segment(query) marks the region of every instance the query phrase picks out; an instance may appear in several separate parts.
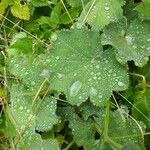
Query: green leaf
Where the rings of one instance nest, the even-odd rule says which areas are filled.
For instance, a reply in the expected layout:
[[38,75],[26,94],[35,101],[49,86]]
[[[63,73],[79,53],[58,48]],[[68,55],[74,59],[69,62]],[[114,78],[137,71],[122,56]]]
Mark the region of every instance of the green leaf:
[[[90,31],[83,29],[74,29],[69,31],[63,31],[56,35],[56,40],[53,45],[53,49],[51,49],[49,53],[40,56],[36,58],[23,56],[22,57],[12,58],[10,62],[9,68],[12,74],[22,79],[24,84],[32,91],[36,91],[36,90],[42,83],[46,78],[50,80],[52,89],[54,89],[60,92],[64,92],[67,96],[70,103],[74,105],[78,105],[85,101],[89,96],[93,104],[99,106],[104,105],[104,101],[110,97],[113,90],[119,91],[124,90],[128,87],[128,83],[127,68],[121,65],[116,61],[113,49],[108,50],[104,52],[99,42],[99,36],[97,32]],[[47,82],[45,82],[44,87],[46,87]],[[104,90],[103,85],[107,85]]]
[[[78,146],[83,146],[86,150],[90,150],[97,146],[95,138],[96,129],[94,125],[94,124],[95,123],[90,120],[86,120],[86,121],[79,117],[76,112],[74,108],[69,106],[66,107],[62,108],[61,107],[59,111],[58,111],[61,116],[62,117],[64,121],[69,121],[69,128],[71,128],[73,136],[74,141],[76,142]],[[95,150],[97,150],[96,148]]]
[[144,92],[140,91],[136,91],[134,94],[133,98],[134,102],[134,105],[132,109],[133,116],[137,119],[144,122],[147,126],[147,128],[150,128],[150,108],[149,110],[150,104],[149,100],[150,96],[150,89],[148,89]]
[[34,125],[35,128],[35,122],[34,124],[35,116],[34,114],[31,106],[32,98],[33,95],[23,93],[25,92],[25,90],[23,86],[13,86],[11,90],[10,89],[11,93],[11,98],[10,100],[11,104],[10,109],[9,111],[11,112],[13,119],[14,117],[15,125],[17,126],[15,126],[18,131],[21,131],[25,129],[27,127],[25,126],[30,126]]
[[31,2],[35,7],[39,7],[46,6],[50,3],[47,3],[50,1],[48,0],[32,0]]
[[149,70],[150,66],[150,59],[147,64],[143,67],[141,68],[137,68],[137,73],[143,75],[145,77],[147,84],[149,84],[150,86],[150,68]]
[[107,45],[107,44],[111,45],[116,48],[116,55],[119,62],[124,64],[125,63],[128,61],[129,61],[133,60],[137,66],[141,67],[145,65],[149,59],[148,56],[150,56],[150,22],[146,22],[138,20],[132,21],[128,28],[125,20],[120,20],[119,22],[110,24],[104,29],[104,33],[102,36],[102,41],[103,45]]
[[[64,12],[60,17],[60,23],[62,24],[66,24],[73,23],[70,21],[72,21],[69,17],[67,13],[68,12]],[[79,13],[79,9],[75,7],[74,9],[74,7],[68,10],[68,11],[70,15],[73,20],[77,18],[75,17],[78,17]]]
[[11,43],[9,47],[8,48],[8,52],[9,56],[13,56],[15,57],[22,54],[31,54],[32,52],[32,39],[28,37],[27,37],[26,33],[22,32],[18,33],[13,35]]
[[[57,39],[53,45],[53,49],[51,49],[49,54],[47,54],[43,57],[40,57],[39,62],[41,65],[48,61],[49,67],[49,72],[51,72],[51,84],[52,88],[60,92],[64,92],[67,97],[69,102],[74,105],[78,105],[85,101],[89,96],[94,105],[99,105],[99,106],[103,105],[105,100],[111,96],[112,90],[120,91],[121,90],[125,90],[128,86],[128,80],[127,71],[126,67],[121,65],[116,61],[113,50],[111,49],[107,51],[103,52],[103,50],[99,42],[99,37],[98,33],[91,31],[83,29],[75,29],[68,31],[63,31],[59,33]],[[103,85],[106,85],[104,90]]]
[[24,141],[24,145],[21,145],[21,143],[18,143],[17,148],[17,149],[21,150],[20,149],[22,150],[23,149],[27,150],[26,149],[32,150],[36,150],[34,149],[39,150],[43,149],[46,150],[50,150],[48,149],[56,150],[60,150],[58,142],[56,139],[51,139],[53,138],[49,139],[43,140],[40,135],[35,133],[36,134],[34,134],[29,137],[25,139],[24,139],[23,143]]
[[[108,100],[106,106],[106,111],[105,115],[102,116],[103,120],[103,126],[101,129],[101,124],[98,123],[96,126],[100,134],[102,133],[101,138],[102,136],[101,145],[100,149],[106,149],[106,145],[108,148],[108,144],[112,149],[120,149],[125,146],[123,145],[128,145],[130,144],[135,145],[136,149],[140,150],[144,149],[144,141],[141,132],[141,127],[143,131],[144,126],[141,123],[141,125],[129,117],[128,113],[120,107],[117,111],[113,112],[110,109],[110,103]],[[139,127],[140,125],[140,129]]]
[[135,6],[134,0],[126,0],[126,2],[124,6],[123,7],[123,14],[127,19],[129,21],[136,19],[138,16],[138,12],[137,12],[134,10]]
[[0,3],[0,21],[2,18],[3,13],[4,15],[5,10],[9,5],[11,1],[12,0],[1,0]]
[[17,1],[16,0],[11,8],[11,11],[14,16],[24,20],[29,20],[30,18],[30,14],[29,9],[27,5],[21,5],[20,1],[18,0]]
[[79,7],[83,5],[84,7],[86,3],[87,5],[87,2],[91,1],[89,0],[67,0],[67,3],[73,7]]
[[122,12],[123,14],[123,11],[121,7],[124,5],[124,0],[109,0],[111,1],[105,0],[92,0],[85,6],[85,10],[83,10],[79,19],[79,24],[80,22],[82,24],[86,22],[91,25],[94,29],[99,30],[106,26],[107,25],[111,22],[114,22],[123,17]]
[[136,145],[136,148],[140,150],[140,149],[142,150],[144,146],[143,140],[142,137],[140,130],[138,126],[134,121],[129,118],[125,121],[123,118],[122,114],[120,112],[116,112],[111,114],[110,115],[109,121],[108,134],[107,132],[109,138],[108,139],[108,143],[111,143],[113,145],[112,141],[110,140],[112,140],[117,143],[121,145],[126,145],[131,144]]
[[136,10],[140,13],[141,13],[142,16],[146,19],[150,20],[150,1],[149,0],[145,0],[143,1],[139,4],[139,5],[135,7],[135,11]]
[[38,112],[36,118],[36,129],[39,131],[46,131],[53,128],[53,125],[58,123],[58,118],[56,114],[55,115],[56,107],[56,101],[57,103],[56,99],[52,98],[46,98],[43,100],[41,100],[41,104],[42,103],[39,109],[38,108]]
[[21,131],[22,130],[27,130],[25,129],[31,127],[33,128],[33,132],[35,132],[34,130],[36,129],[40,131],[46,131],[52,129],[53,125],[57,123],[58,122],[58,118],[55,113],[56,109],[56,100],[52,98],[46,98],[42,100],[43,99],[37,98],[37,99],[33,101],[34,97],[34,95],[35,94],[31,93],[22,86],[13,86],[11,92],[11,112],[16,123],[16,128]]
[[95,133],[96,131],[93,123],[86,121],[88,122],[83,121],[78,117],[77,116],[69,120],[69,126],[72,130],[72,133],[74,137],[74,139],[78,146],[85,146],[83,147],[87,150],[89,150],[93,149],[95,142]]

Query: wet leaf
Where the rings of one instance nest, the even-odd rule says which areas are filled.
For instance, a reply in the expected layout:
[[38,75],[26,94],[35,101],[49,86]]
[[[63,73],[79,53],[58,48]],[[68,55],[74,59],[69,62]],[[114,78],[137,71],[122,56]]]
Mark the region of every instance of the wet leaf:
[[91,0],[85,7],[85,11],[84,9],[79,19],[79,21],[81,24],[86,22],[91,25],[94,29],[99,30],[106,26],[107,25],[111,22],[114,22],[123,17],[122,13],[123,13],[122,7],[124,4],[124,0],[115,0],[117,1],[112,0],[108,1],[109,0]]
[[105,45],[109,44],[116,48],[116,54],[118,61],[122,63],[127,63],[125,62],[133,60],[137,66],[141,67],[145,65],[149,59],[148,56],[150,56],[150,22],[148,22],[137,20],[132,21],[130,25],[127,28],[127,25],[126,20],[120,20],[119,22],[108,25],[104,30],[104,34],[102,36],[102,43]]
[[[128,87],[128,83],[127,68],[121,65],[115,60],[115,56],[113,50],[113,49],[104,52],[99,42],[99,38],[98,34],[92,31],[81,29],[74,29],[69,31],[63,31],[59,33],[57,39],[53,45],[53,49],[51,49],[49,54],[47,54],[43,57],[40,57],[41,62],[38,63],[43,64],[47,62],[49,71],[51,71],[51,84],[52,88],[60,92],[64,92],[66,95],[69,102],[74,105],[78,105],[85,101],[89,96],[93,104],[99,106],[104,105],[105,100],[109,98],[113,90],[118,90],[116,91],[124,90]],[[104,90],[103,85],[106,85]]]

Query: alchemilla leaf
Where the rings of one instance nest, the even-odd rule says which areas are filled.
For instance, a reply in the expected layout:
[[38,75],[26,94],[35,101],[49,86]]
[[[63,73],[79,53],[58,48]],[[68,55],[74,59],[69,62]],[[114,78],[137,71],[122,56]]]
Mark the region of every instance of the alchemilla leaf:
[[122,13],[123,13],[122,7],[124,4],[124,0],[91,0],[85,7],[85,11],[84,9],[79,19],[80,24],[81,23],[85,23],[86,22],[92,26],[94,28],[98,30],[101,29],[107,25],[111,22],[114,22],[123,17]]
[[[33,59],[31,56],[31,58],[23,56],[12,58],[10,62],[10,69],[11,73],[20,78],[27,87],[32,91],[36,91],[41,84],[46,78],[50,80],[51,85],[52,89],[65,93],[69,102],[74,105],[78,105],[90,98],[94,105],[100,106],[105,104],[104,101],[110,97],[113,90],[119,91],[124,90],[128,87],[128,82],[127,67],[121,65],[116,61],[114,51],[112,48],[104,52],[100,43],[99,34],[93,31],[84,29],[71,29],[73,30],[62,31],[58,34],[56,40],[53,44],[53,49],[50,50],[50,52]],[[46,87],[47,82],[43,85]],[[23,59],[25,61],[20,61]],[[103,87],[105,84],[105,88]]]
[[108,25],[104,30],[104,32],[102,36],[102,43],[105,45],[109,44],[116,48],[116,54],[118,61],[122,63],[127,63],[125,62],[133,60],[137,66],[141,67],[145,65],[149,59],[148,56],[150,56],[150,22],[146,21],[136,20],[132,21],[130,25],[127,28],[127,24],[125,20],[120,20],[119,22]]
[[53,128],[53,125],[58,123],[58,118],[55,113],[56,109],[56,100],[50,97],[44,98],[46,99],[41,99],[38,97],[34,100],[35,95],[24,87],[23,85],[14,85],[11,90],[11,101],[10,110],[13,117],[16,123],[17,130],[20,132],[25,131],[27,130],[28,132],[32,130],[33,134],[35,131],[35,129],[39,131],[45,131],[49,130]]
[[74,105],[78,105],[85,101],[90,97],[90,98],[94,105],[98,105],[100,106],[104,104],[104,101],[110,97],[113,90],[119,91],[124,90],[128,87],[128,83],[127,68],[121,65],[116,61],[115,56],[113,49],[110,49],[104,52],[102,48],[100,43],[99,34],[93,31],[84,29],[71,29],[73,30],[61,31],[58,35],[57,40],[53,43],[53,47],[50,51],[50,53],[43,56],[39,58],[39,64],[43,64],[43,65],[47,64],[49,72],[51,72],[50,79],[51,84],[52,88],[60,92],[64,92],[66,95],[69,102]]

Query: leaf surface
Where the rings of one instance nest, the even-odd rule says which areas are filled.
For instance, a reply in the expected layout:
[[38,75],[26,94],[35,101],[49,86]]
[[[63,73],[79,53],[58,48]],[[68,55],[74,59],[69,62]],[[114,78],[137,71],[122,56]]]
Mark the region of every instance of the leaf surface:
[[124,1],[122,0],[115,0],[117,1],[111,0],[92,0],[85,6],[85,10],[83,10],[79,19],[80,24],[81,23],[85,23],[86,22],[91,25],[94,29],[99,30],[101,29],[110,23],[110,22],[114,22],[121,18],[122,18],[123,15],[121,14],[123,13],[122,6],[124,5]]
[[129,61],[133,60],[137,66],[141,67],[145,65],[149,59],[148,56],[150,56],[150,22],[146,22],[138,20],[132,21],[128,28],[127,25],[126,20],[119,21],[119,22],[108,25],[104,30],[104,34],[102,36],[102,41],[103,45],[107,45],[108,44],[114,46],[116,49],[116,54],[118,61],[122,63],[127,63],[125,62]]

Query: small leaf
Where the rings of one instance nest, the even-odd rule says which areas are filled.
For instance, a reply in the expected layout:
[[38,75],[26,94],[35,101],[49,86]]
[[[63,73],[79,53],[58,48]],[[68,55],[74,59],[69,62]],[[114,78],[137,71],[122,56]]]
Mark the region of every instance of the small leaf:
[[57,140],[55,139],[50,138],[52,139],[45,139],[47,140],[42,139],[40,135],[36,133],[32,135],[31,136],[25,139],[24,139],[23,143],[24,141],[24,145],[21,145],[21,141],[20,143],[18,143],[17,149],[23,149],[36,150],[34,149],[39,150],[50,150],[48,149],[56,150],[60,150],[60,148]]
[[86,3],[90,1],[91,0],[81,0],[83,1],[79,0],[67,0],[67,2],[70,6],[74,7],[78,7],[82,6],[83,7],[82,5],[84,5],[84,7]]
[[16,1],[12,7],[11,6],[11,11],[14,16],[24,20],[29,20],[30,18],[30,14],[29,9],[27,5],[21,5],[19,1],[19,3],[17,2]]
[[11,43],[9,47],[8,48],[8,52],[9,56],[13,56],[15,57],[22,54],[31,54],[32,52],[32,39],[28,37],[27,37],[26,33],[22,32],[18,33],[13,35]]
[[86,150],[90,150],[92,149],[94,150],[95,145],[96,147],[96,142],[95,137],[96,129],[93,122],[88,120],[87,121],[81,120],[83,119],[79,117],[76,113],[74,108],[69,106],[68,107],[60,108],[59,113],[63,119],[64,120],[69,121],[69,128],[71,128],[73,136],[74,141],[76,142],[78,146],[83,146]]
[[46,131],[52,129],[53,125],[58,123],[58,118],[55,113],[56,109],[56,103],[57,101],[53,98],[47,98],[43,100],[41,100],[41,104],[42,103],[39,109],[38,108],[38,112],[36,118],[36,129],[39,131]]
[[15,120],[16,124],[16,127],[19,131],[26,130],[24,131],[33,130],[29,133],[32,134],[35,132],[35,128],[36,129],[40,131],[46,131],[52,129],[54,124],[57,124],[58,120],[58,118],[55,113],[56,109],[56,100],[50,98],[46,98],[42,100],[38,97],[34,103],[33,104],[34,95],[35,94],[31,93],[27,90],[21,85],[22,86],[13,86],[11,90],[11,107],[10,105],[12,115]]
[[9,5],[11,2],[11,0],[1,0],[0,3],[0,21],[2,18],[3,13],[4,15],[5,10]]
[[133,116],[137,119],[144,122],[144,123],[148,126],[146,127],[150,129],[150,108],[149,110],[150,104],[149,100],[150,96],[150,89],[146,89],[146,91],[144,92],[140,91],[136,91],[133,96],[134,103],[134,107],[132,109]]

